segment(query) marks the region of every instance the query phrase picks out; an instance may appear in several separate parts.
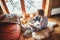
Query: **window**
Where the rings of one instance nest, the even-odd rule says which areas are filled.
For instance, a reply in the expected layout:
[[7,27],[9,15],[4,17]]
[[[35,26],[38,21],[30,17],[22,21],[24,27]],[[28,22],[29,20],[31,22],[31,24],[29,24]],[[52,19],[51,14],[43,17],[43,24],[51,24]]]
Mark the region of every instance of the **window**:
[[[7,6],[10,13],[18,14],[22,15],[22,8],[25,9],[24,13],[26,10],[27,15],[29,13],[34,13],[37,9],[42,8],[42,0],[23,0],[23,1],[21,0],[9,0],[5,1]],[[21,7],[23,4],[20,2],[23,2],[24,1],[24,6],[25,7]]]
[[21,7],[20,0],[7,0],[6,3],[7,6],[10,13],[20,15],[21,16],[22,15],[22,11]]
[[25,3],[26,13],[32,13],[36,11],[37,9],[42,8],[42,0],[24,0]]

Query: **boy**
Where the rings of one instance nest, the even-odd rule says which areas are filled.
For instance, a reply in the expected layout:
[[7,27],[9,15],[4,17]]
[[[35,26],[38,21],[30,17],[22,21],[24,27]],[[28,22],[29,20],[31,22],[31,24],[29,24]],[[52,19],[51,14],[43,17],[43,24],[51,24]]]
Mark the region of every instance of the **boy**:
[[[46,28],[48,23],[48,20],[46,16],[44,16],[44,10],[42,9],[38,9],[37,11],[37,15],[32,19],[36,22],[34,23],[35,25],[33,29],[36,29],[32,31],[32,37],[37,40],[39,40],[45,38],[45,36],[42,37],[36,34],[36,31],[38,31],[42,30]],[[48,35],[47,31],[45,35],[47,34]]]
[[47,17],[45,16],[44,15],[44,10],[42,9],[38,9],[37,11],[37,15],[32,19],[36,21],[36,24],[38,20],[39,26],[37,27],[36,25],[35,28],[38,28],[36,29],[41,30],[47,27],[48,21]]
[[[34,27],[31,27],[25,31],[24,35],[26,36],[30,30],[31,31],[33,36],[34,32],[39,31],[46,28],[47,26],[48,20],[46,16],[44,16],[44,10],[43,9],[39,9],[37,10],[37,14],[33,19],[34,22],[35,20],[34,24],[29,24]],[[31,21],[32,21],[32,20],[31,19]]]

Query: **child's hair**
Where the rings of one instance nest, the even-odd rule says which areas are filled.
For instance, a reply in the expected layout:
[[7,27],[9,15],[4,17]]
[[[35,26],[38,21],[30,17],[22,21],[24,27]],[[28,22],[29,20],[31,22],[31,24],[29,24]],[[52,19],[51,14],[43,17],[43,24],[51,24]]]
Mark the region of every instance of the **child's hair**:
[[37,11],[38,15],[44,15],[44,10],[42,9],[38,9]]

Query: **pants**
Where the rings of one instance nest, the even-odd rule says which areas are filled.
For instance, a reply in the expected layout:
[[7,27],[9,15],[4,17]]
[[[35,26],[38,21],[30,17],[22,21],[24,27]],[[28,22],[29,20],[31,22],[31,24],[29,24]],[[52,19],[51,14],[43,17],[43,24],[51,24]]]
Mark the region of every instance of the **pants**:
[[30,27],[29,29],[28,27],[24,33],[25,38],[26,37],[29,36],[30,33],[40,31],[46,28],[44,27],[41,28],[43,29],[38,29],[34,27]]

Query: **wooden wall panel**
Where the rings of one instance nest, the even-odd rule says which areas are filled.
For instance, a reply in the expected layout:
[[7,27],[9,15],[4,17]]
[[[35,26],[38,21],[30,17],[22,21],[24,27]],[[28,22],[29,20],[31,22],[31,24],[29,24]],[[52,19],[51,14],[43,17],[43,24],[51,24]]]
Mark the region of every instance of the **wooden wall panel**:
[[60,7],[60,0],[53,0],[53,4],[52,8],[56,8]]
[[60,6],[60,0],[46,0],[45,10],[45,14],[48,18],[49,17],[51,16],[51,12],[53,8],[59,8]]
[[45,12],[45,16],[50,17],[52,8],[53,0],[46,0]]

